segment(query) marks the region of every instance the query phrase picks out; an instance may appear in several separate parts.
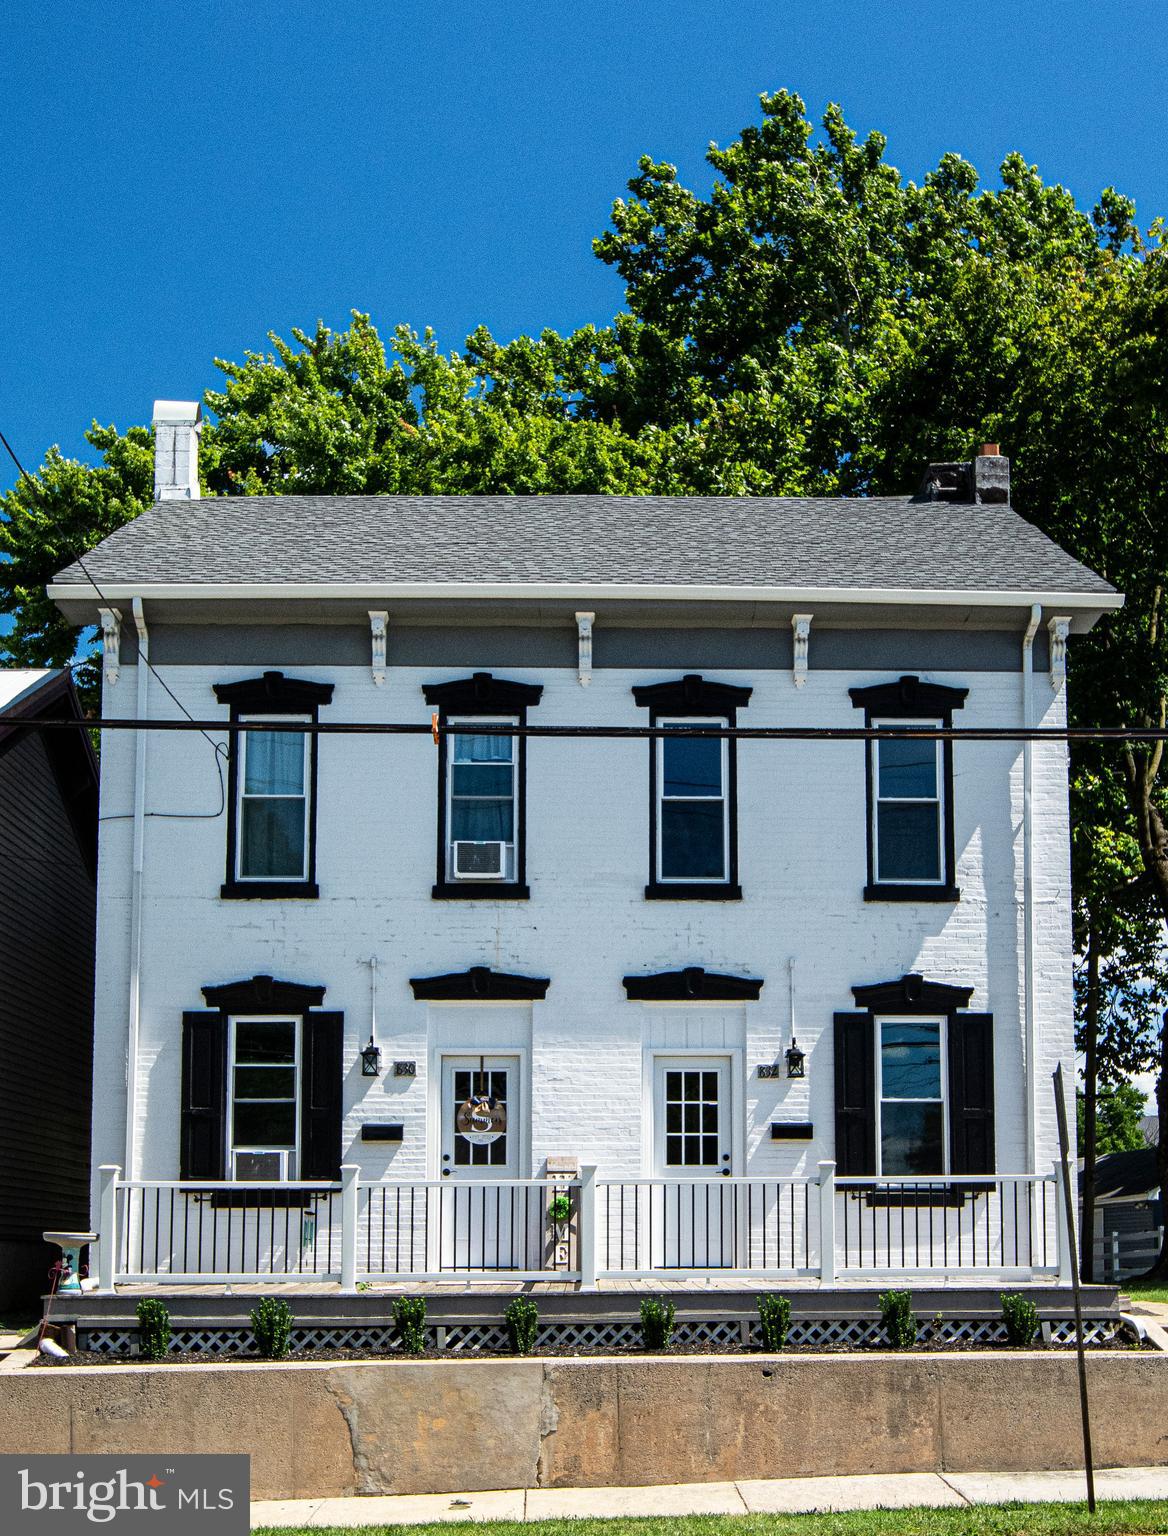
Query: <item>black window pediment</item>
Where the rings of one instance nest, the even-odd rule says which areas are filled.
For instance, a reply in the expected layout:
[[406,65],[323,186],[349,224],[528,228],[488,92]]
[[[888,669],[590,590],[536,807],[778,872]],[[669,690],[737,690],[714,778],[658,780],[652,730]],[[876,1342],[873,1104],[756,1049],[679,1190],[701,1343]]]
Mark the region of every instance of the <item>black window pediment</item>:
[[439,1001],[506,1001],[539,1000],[545,997],[551,979],[495,971],[483,966],[474,966],[464,971],[428,977],[411,978],[410,984],[416,1000]]
[[622,979],[629,1000],[650,1001],[734,1001],[757,1000],[764,984],[762,979],[708,971],[701,967],[693,966],[680,970],[644,975],[629,975]]
[[266,671],[261,676],[230,683],[213,685],[217,701],[230,706],[235,713],[310,713],[331,702],[334,690],[333,684],[288,677],[282,671]]
[[949,723],[953,711],[962,707],[968,695],[968,689],[927,682],[914,675],[905,675],[894,681],[849,689],[849,694],[854,706],[865,710],[869,717],[940,718]]
[[523,683],[495,677],[490,672],[476,672],[469,677],[438,684],[422,685],[426,702],[448,713],[490,713],[511,714],[539,704],[543,690],[543,685]]
[[944,1014],[967,1008],[974,989],[929,980],[917,973],[909,973],[896,980],[851,987],[856,1005],[873,1013]]
[[715,715],[732,716],[735,710],[748,706],[752,693],[752,688],[707,680],[699,674],[686,674],[682,678],[651,685],[634,686],[632,690],[637,706],[651,709],[654,715]]
[[322,985],[304,984],[280,980],[267,975],[257,975],[249,979],[201,988],[207,1005],[224,1013],[258,1013],[271,1012],[302,1014],[311,1008],[319,1007],[327,989]]

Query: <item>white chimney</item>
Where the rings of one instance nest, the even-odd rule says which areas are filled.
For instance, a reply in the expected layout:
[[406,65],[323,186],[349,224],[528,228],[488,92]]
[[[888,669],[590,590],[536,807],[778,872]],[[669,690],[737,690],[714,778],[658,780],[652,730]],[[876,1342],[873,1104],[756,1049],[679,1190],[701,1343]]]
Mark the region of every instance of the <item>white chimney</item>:
[[201,494],[198,470],[198,441],[202,426],[201,405],[197,402],[159,400],[154,403],[152,423],[155,431],[154,490],[155,501],[198,498]]

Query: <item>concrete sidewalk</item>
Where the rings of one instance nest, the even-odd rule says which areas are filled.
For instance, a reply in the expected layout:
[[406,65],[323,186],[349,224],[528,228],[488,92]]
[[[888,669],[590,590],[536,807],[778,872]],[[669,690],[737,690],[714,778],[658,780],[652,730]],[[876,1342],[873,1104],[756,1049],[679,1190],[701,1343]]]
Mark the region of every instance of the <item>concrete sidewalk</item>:
[[[251,1505],[251,1526],[353,1527],[469,1520],[527,1520],[652,1515],[779,1513],[946,1506],[1037,1501],[1067,1502],[1086,1499],[1084,1473],[1043,1471],[1030,1473],[915,1474],[810,1478],[625,1488],[499,1490],[479,1493],[357,1497],[319,1500],[257,1501]],[[1168,1498],[1168,1468],[1117,1468],[1095,1473],[1098,1499]]]

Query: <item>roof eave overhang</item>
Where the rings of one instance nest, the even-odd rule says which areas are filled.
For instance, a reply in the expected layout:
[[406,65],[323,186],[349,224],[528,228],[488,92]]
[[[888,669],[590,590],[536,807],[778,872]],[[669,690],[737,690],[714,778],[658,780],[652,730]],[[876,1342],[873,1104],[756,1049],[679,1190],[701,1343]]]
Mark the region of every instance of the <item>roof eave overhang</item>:
[[375,608],[406,601],[555,601],[580,604],[661,601],[692,604],[750,604],[813,610],[838,606],[1025,609],[1039,603],[1047,614],[1069,616],[1076,633],[1089,629],[1102,614],[1122,607],[1124,595],[1117,592],[1069,592],[1049,589],[1023,590],[817,587],[643,583],[497,583],[411,582],[351,583],[169,583],[102,581],[102,597],[84,583],[56,582],[46,592],[72,623],[95,623],[98,607],[130,602],[135,596],[146,602],[227,602],[232,603],[358,601]]

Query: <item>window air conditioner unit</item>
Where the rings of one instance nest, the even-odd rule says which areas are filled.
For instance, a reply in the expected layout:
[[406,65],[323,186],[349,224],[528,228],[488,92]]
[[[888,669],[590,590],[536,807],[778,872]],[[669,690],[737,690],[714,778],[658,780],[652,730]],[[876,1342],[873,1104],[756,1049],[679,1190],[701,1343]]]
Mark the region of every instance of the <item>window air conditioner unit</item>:
[[504,879],[506,874],[506,843],[497,841],[456,841],[453,845],[453,874],[456,879],[498,880]]
[[236,1180],[287,1181],[289,1174],[289,1153],[287,1149],[236,1149],[233,1153],[233,1166],[232,1177]]

